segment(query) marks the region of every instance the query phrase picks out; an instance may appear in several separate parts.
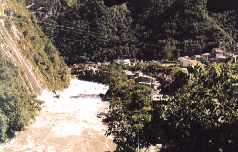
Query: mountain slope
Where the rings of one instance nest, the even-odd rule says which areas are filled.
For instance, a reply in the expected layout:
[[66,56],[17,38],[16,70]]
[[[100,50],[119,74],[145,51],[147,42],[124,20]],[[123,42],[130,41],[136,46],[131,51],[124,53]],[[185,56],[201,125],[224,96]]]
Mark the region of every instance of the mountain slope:
[[[175,60],[178,56],[198,54],[211,51],[214,47],[221,47],[233,52],[237,39],[237,11],[229,5],[226,6],[216,5],[213,0],[162,0],[121,0],[117,1],[113,0],[100,0],[90,1],[78,0],[70,7],[66,5],[65,9],[57,9],[61,4],[65,0],[61,0],[61,3],[57,2],[54,10],[59,10],[53,17],[47,17],[43,19],[39,16],[38,19],[42,24],[41,25],[48,36],[52,36],[54,43],[61,51],[63,55],[69,63],[74,62],[80,62],[90,60],[98,61],[105,60],[111,60],[117,58],[130,58],[136,57],[144,59],[164,59]],[[39,11],[44,14],[50,14],[49,11]],[[38,13],[39,7],[31,10]],[[222,4],[225,0],[220,0]]]
[[[37,79],[39,84],[35,81],[35,85],[38,85],[36,89],[44,88],[45,87],[51,89],[61,89],[67,86],[69,79],[69,71],[64,63],[63,59],[60,57],[58,52],[51,42],[44,34],[38,26],[33,17],[26,9],[23,5],[14,1],[4,1],[0,6],[0,12],[2,12],[1,23],[1,31],[2,45],[1,43],[3,53],[8,53],[8,57],[14,62],[22,65],[25,72],[30,71],[30,72],[25,74],[27,75],[31,74],[31,80]],[[22,62],[24,59],[25,63]],[[41,83],[42,87],[39,86]]]
[[21,3],[14,0],[10,1],[1,1],[0,6],[0,142],[4,142],[9,137],[13,137],[15,131],[19,131],[27,125],[30,120],[34,118],[40,108],[40,104],[35,98],[36,95],[40,95],[43,89],[55,90],[56,89],[62,89],[68,86],[70,77],[69,70],[60,56],[57,50],[37,25],[32,16]]

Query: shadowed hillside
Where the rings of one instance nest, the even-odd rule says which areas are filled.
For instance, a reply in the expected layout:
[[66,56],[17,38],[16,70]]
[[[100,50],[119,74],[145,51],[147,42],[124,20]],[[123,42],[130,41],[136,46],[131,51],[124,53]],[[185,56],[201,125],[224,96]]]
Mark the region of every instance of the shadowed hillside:
[[[117,58],[133,58],[135,57],[143,59],[163,59],[174,60],[179,56],[197,54],[211,51],[212,48],[218,47],[222,47],[230,51],[234,51],[235,44],[237,40],[236,32],[237,28],[236,11],[233,6],[235,1],[226,4],[222,0],[214,2],[211,0],[160,0],[156,1],[152,0],[141,0],[137,1],[133,0],[122,0],[118,1],[110,0],[99,0],[89,1],[77,0],[73,4],[61,7],[55,15],[49,15],[43,19],[38,15],[38,19],[46,34],[51,37],[55,45],[59,48],[67,63],[71,64],[77,62],[111,60]],[[63,1],[55,3],[55,10],[64,3],[65,4],[70,1]],[[30,9],[35,13],[41,7],[49,7],[46,5],[42,4],[35,8]],[[40,11],[44,14],[53,14],[48,11]]]

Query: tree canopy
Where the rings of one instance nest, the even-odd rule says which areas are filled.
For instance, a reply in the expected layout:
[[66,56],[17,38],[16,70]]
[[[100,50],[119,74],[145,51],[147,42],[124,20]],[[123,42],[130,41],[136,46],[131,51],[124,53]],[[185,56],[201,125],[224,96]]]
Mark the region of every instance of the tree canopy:
[[54,17],[50,16],[50,12],[44,11],[40,13],[49,14],[49,18],[43,19],[39,17],[39,20],[45,22],[41,25],[45,29],[45,33],[51,36],[57,46],[68,63],[84,62],[89,60],[94,61],[108,61],[118,58],[137,58],[150,60],[151,59],[166,59],[173,60],[180,56],[198,54],[211,51],[214,47],[221,47],[233,51],[237,40],[237,10],[228,9],[217,11],[213,11],[209,9],[210,5],[215,6],[215,3],[211,3],[206,0],[140,0],[131,0],[124,3],[124,1],[116,1],[117,5],[113,5],[114,1],[93,0],[95,1],[82,0],[78,0],[75,5],[70,6],[59,9],[61,5],[55,5],[55,13]]
[[114,141],[118,144],[117,151],[135,151],[139,148],[145,148],[152,145],[162,144],[164,151],[168,150],[176,152],[211,152],[224,151],[235,152],[237,149],[237,135],[236,131],[238,116],[238,105],[237,98],[238,80],[237,65],[231,65],[215,64],[205,68],[196,68],[187,80],[172,94],[163,90],[163,94],[166,100],[153,102],[151,98],[151,91],[150,87],[142,86],[126,78],[123,73],[118,71],[111,75],[110,91],[108,95],[111,99],[110,111],[106,120],[108,123],[109,129],[108,133],[114,136]]
[[168,128],[173,130],[170,134],[168,130],[168,139],[175,145],[179,147],[178,151],[192,151],[197,152],[214,151],[235,151],[237,148],[237,135],[234,130],[238,119],[237,84],[238,82],[237,71],[232,69],[229,65],[214,65],[205,70],[205,69],[198,68],[186,84],[171,97],[166,103],[161,106],[160,113],[161,113],[160,117],[168,124]]

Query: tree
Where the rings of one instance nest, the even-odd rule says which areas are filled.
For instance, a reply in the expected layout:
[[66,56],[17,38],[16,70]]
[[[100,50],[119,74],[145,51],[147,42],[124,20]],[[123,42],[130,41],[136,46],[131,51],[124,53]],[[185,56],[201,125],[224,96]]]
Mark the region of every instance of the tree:
[[235,130],[237,126],[238,114],[238,105],[236,93],[238,88],[236,87],[238,82],[237,71],[232,70],[231,65],[215,65],[208,68],[207,70],[199,68],[196,71],[187,83],[173,96],[164,104],[161,106],[160,113],[161,120],[166,123],[168,129],[166,132],[167,139],[171,145],[176,145],[177,149],[174,151],[185,152],[215,152],[220,151],[233,152],[237,150],[238,143],[237,142],[238,135]]
[[61,13],[57,18],[56,21],[58,25],[55,36],[54,40],[57,46],[60,50],[66,61],[70,64],[81,62],[83,62],[82,58],[86,57],[91,60],[96,61],[112,60],[113,59],[127,57],[131,57],[135,56],[136,52],[135,44],[131,43],[135,40],[134,32],[130,25],[132,21],[131,17],[126,5],[116,6],[110,8],[106,6],[102,0],[79,0],[76,7],[71,8],[66,11]]
[[[157,102],[151,100],[151,88],[137,84],[133,81],[126,79],[125,75],[121,72],[115,72],[111,76],[109,95],[111,99],[110,109],[106,120],[109,126],[108,133],[114,135],[114,141],[117,145],[117,151],[135,151],[139,148],[146,148],[152,145],[160,144],[164,145],[162,151],[187,152],[216,152],[220,151],[227,152],[233,152],[237,151],[238,145],[237,139],[238,139],[237,129],[238,125],[238,104],[237,100],[238,96],[238,76],[237,65],[215,64],[205,68],[197,67],[191,72],[189,79],[185,77],[179,72],[175,72],[174,79],[175,83],[170,83],[171,87],[174,85],[179,88],[172,89],[174,93],[170,93],[171,89],[163,90],[164,100]],[[182,84],[179,80],[183,80]],[[154,68],[153,72],[157,70]]]
[[151,110],[152,102],[150,97],[151,91],[150,87],[135,84],[135,83],[128,80],[124,81],[124,73],[113,73],[111,79],[117,83],[110,83],[110,90],[111,94],[110,97],[112,98],[109,112],[105,121],[107,122],[108,126],[108,135],[114,135],[114,142],[118,145],[116,151],[121,152],[127,151],[128,152],[133,152],[139,147],[144,147],[147,143],[146,137],[143,133],[146,127],[146,124],[151,121]]

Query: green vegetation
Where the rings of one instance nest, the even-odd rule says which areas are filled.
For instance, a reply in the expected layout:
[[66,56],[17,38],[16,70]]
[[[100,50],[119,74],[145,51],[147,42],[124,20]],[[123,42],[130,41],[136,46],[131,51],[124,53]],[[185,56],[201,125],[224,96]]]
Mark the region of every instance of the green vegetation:
[[206,69],[198,69],[194,72],[193,77],[164,104],[161,106],[160,113],[161,113],[160,118],[168,124],[167,138],[170,143],[178,146],[177,151],[186,151],[203,152],[207,151],[211,152],[224,151],[235,151],[237,148],[237,135],[234,129],[238,120],[237,87],[238,80],[237,77],[237,70],[232,70],[230,65],[214,65]]
[[[136,1],[129,1],[128,4],[134,19],[134,24],[139,24],[139,26],[136,26],[136,30],[138,41],[143,45],[140,48],[140,57],[148,59],[157,59],[166,58],[171,60],[175,59],[179,56],[187,55],[191,55],[197,53],[208,52],[214,47],[220,47],[229,48],[231,47],[230,42],[233,42],[233,37],[229,36],[228,32],[210,17],[206,6],[207,0],[189,0],[181,1],[169,0],[165,1],[161,0],[156,1],[150,0],[140,0],[140,4]],[[220,22],[224,22],[221,19]]]
[[[86,0],[88,1],[78,1],[78,7],[72,9],[72,11],[68,11],[56,18],[56,27],[54,32],[57,36],[53,38],[54,41],[57,47],[60,48],[62,54],[65,58],[67,62],[71,64],[75,63],[84,62],[90,60],[99,61],[106,60],[110,60],[115,58],[115,56],[134,56],[136,50],[135,45],[128,43],[135,38],[135,37],[130,26],[131,21],[131,17],[129,16],[129,12],[126,5],[121,6],[117,6],[113,8],[109,8],[104,5],[102,0],[98,0],[92,1]],[[42,23],[46,33],[52,28],[48,26],[49,25]]]
[[28,89],[27,91],[26,85],[22,79],[21,74],[22,74],[20,70],[12,64],[4,59],[0,58],[0,142],[4,142],[7,138],[7,137],[11,137],[13,136],[15,131],[20,131],[29,121],[31,119],[36,115],[36,113],[39,109],[39,104],[30,94]]
[[[68,8],[57,10],[62,4],[61,2],[55,5],[56,12],[54,16],[43,20],[38,14],[38,20],[45,22],[41,24],[45,33],[49,36],[54,35],[53,40],[55,45],[59,48],[67,63],[72,64],[91,60],[96,61],[110,60],[118,58],[137,58],[150,60],[153,59],[162,59],[175,60],[178,56],[198,54],[205,52],[209,52],[216,47],[223,47],[233,52],[237,38],[237,10],[227,10],[215,12],[209,10],[207,6],[207,0],[131,0],[119,5],[112,5],[118,1],[110,0],[106,0],[112,3],[111,7],[106,6],[104,0],[77,0],[77,7]],[[45,14],[50,13],[45,10]],[[50,25],[44,23],[50,23]],[[124,1],[122,0],[119,3]]]
[[67,4],[71,7],[75,7],[77,4],[77,0],[67,0]]
[[[109,83],[110,89],[107,95],[111,102],[109,113],[106,120],[109,127],[108,134],[114,135],[114,142],[118,144],[117,151],[125,151],[132,152],[137,150],[137,148],[145,148],[152,145],[163,144],[163,151],[186,152],[212,152],[223,151],[228,152],[237,150],[237,135],[236,131],[238,116],[237,91],[238,78],[237,65],[231,65],[215,64],[204,69],[199,67],[193,70],[189,79],[183,79],[184,81],[180,86],[170,82],[168,88],[173,88],[173,84],[180,88],[172,90],[175,92],[162,88],[163,95],[167,97],[167,100],[163,100],[159,102],[152,101],[151,96],[151,88],[137,84],[132,80],[128,80],[126,76],[120,68],[112,68],[112,72]],[[176,74],[176,78],[182,78],[180,74]]]
[[[62,2],[58,2],[53,9],[55,9],[57,13],[55,15],[45,19],[42,19],[41,16],[36,14],[38,18],[41,22],[40,24],[43,28],[44,32],[50,37],[53,35],[52,39],[54,43],[64,57],[67,63],[71,64],[88,61],[89,60],[99,61],[106,60],[110,60],[115,58],[115,56],[128,56],[133,57],[137,54],[137,50],[135,44],[131,44],[130,41],[134,41],[136,39],[135,34],[131,26],[132,20],[129,14],[129,11],[126,5],[118,6],[111,8],[105,6],[103,0],[95,0],[91,1],[87,0],[77,0],[77,7],[68,7],[58,10],[56,9],[62,5]],[[42,3],[38,6],[48,7],[48,5]],[[42,14],[46,15],[50,14],[47,10]],[[49,5],[52,2],[48,1]]]
[[[1,21],[4,20],[6,29],[3,33],[9,33],[15,43],[12,44],[16,46],[26,59],[28,59],[37,78],[41,86],[46,87],[53,90],[65,88],[69,83],[70,77],[70,73],[62,57],[60,57],[57,50],[49,39],[44,35],[33,16],[28,12],[23,4],[22,1],[10,0],[12,1],[4,1],[0,5],[0,11],[3,12],[3,10],[10,12],[10,17],[2,17]],[[5,56],[4,47],[3,47],[0,53],[1,54],[0,61],[0,142],[4,142],[8,138],[14,136],[14,132],[22,130],[34,117],[40,109],[39,103],[32,94],[33,94],[28,86],[29,84],[25,78],[24,80],[25,69],[21,69],[18,65],[13,64],[13,61],[9,59]],[[9,49],[15,49],[11,44],[3,41],[1,43],[6,44]]]
[[27,58],[31,62],[38,77],[42,82],[46,86],[50,89],[63,89],[68,85],[70,77],[70,72],[65,63],[63,58],[59,56],[58,50],[54,46],[52,43],[45,35],[37,24],[34,18],[25,8],[23,4],[13,1],[8,2],[9,9],[14,12],[14,17],[6,20],[5,22],[8,22],[10,28],[12,25],[16,25],[19,31],[22,35],[21,39],[18,43],[19,48]]
[[[15,13],[14,22],[22,33],[24,38],[19,43],[26,57],[32,62],[38,74],[43,76],[42,81],[53,90],[65,87],[69,78],[67,69],[52,43],[53,42],[60,50],[68,64],[91,61],[99,61],[112,60],[118,58],[136,58],[148,60],[157,59],[176,60],[178,56],[199,54],[210,51],[216,47],[221,47],[230,51],[234,50],[237,40],[237,10],[229,11],[214,12],[208,9],[206,0],[131,0],[126,3],[109,7],[105,5],[103,0],[72,0],[68,1],[61,1],[54,5],[50,6],[50,1],[44,1],[38,6],[46,6],[46,10],[35,14],[45,33],[52,38],[52,42],[46,38],[31,15],[20,5],[9,3]],[[238,148],[237,135],[238,105],[237,101],[238,93],[238,78],[237,65],[214,64],[204,68],[199,67],[188,69],[189,74],[184,73],[182,69],[175,65],[165,65],[154,63],[139,64],[132,66],[110,66],[99,76],[91,75],[91,72],[85,74],[87,79],[97,79],[110,85],[110,89],[106,96],[111,102],[109,112],[105,120],[108,124],[108,135],[113,135],[118,152],[132,152],[158,144],[163,144],[162,151],[185,152],[235,152]],[[19,87],[25,90],[18,82],[12,83],[17,77],[13,72],[6,77],[2,71],[1,77],[10,81],[3,81],[2,90],[12,89],[2,93],[3,103],[3,107],[0,111],[0,132],[2,142],[13,131],[22,128],[27,121],[34,113],[25,112],[37,108],[36,104],[31,104],[29,96],[20,91]],[[151,87],[138,84],[133,80],[129,80],[123,70],[140,71],[148,75],[156,77],[161,84],[161,92],[167,99],[160,101],[153,101],[151,95],[153,91]],[[54,10],[52,15],[44,20],[44,16],[50,15],[50,10]],[[6,69],[4,61],[5,72],[11,71],[12,67]],[[67,2],[66,6],[62,7],[63,2]],[[8,20],[10,26],[13,20]]]
[[137,148],[138,138],[141,140],[140,143],[146,143],[145,138],[144,130],[147,129],[145,125],[151,122],[151,117],[152,111],[151,107],[152,105],[152,101],[150,97],[151,92],[151,88],[146,86],[135,84],[135,82],[128,80],[126,75],[117,67],[112,67],[111,71],[111,75],[109,80],[110,88],[107,96],[111,98],[111,102],[110,109],[107,119],[105,120],[108,124],[109,129],[108,134],[114,135],[114,143],[118,144],[117,151],[122,151],[133,152]]

